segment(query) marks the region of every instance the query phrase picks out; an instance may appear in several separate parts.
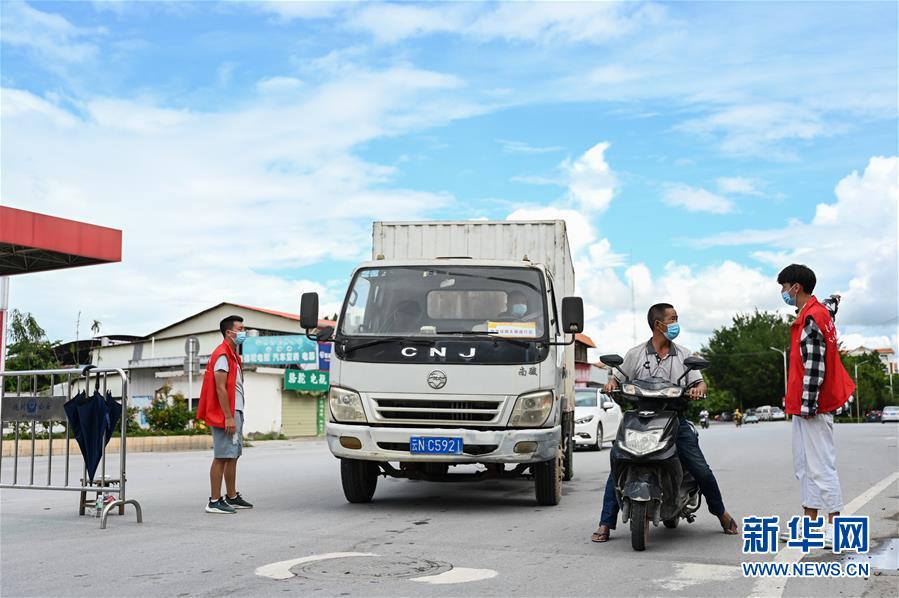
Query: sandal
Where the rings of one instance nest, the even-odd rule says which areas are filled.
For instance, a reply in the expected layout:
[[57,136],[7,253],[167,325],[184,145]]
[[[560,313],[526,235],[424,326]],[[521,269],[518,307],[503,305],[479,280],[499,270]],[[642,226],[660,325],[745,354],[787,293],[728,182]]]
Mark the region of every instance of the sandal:
[[725,535],[736,535],[740,532],[736,520],[732,516],[728,515],[730,521],[726,524],[722,523],[721,526]]
[[596,532],[593,533],[591,537],[591,542],[602,543],[609,541],[610,537],[610,528],[604,525],[600,525]]

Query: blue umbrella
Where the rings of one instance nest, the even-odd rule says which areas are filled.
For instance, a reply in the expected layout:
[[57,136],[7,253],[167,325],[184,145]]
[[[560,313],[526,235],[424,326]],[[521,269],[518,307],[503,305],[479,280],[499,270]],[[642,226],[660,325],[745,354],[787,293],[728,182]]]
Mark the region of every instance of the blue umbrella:
[[92,482],[95,476],[97,468],[102,458],[104,446],[108,443],[122,413],[122,406],[107,392],[106,399],[96,390],[89,398],[84,392],[80,392],[71,400],[66,403],[64,407],[70,427],[81,450],[89,478]]

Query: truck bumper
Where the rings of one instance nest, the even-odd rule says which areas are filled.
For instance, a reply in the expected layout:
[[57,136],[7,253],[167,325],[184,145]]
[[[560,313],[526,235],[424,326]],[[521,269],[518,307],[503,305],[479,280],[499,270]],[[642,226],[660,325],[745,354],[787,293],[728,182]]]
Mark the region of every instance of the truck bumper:
[[[554,457],[561,440],[561,426],[542,429],[479,430],[446,428],[398,428],[351,425],[328,422],[326,428],[326,436],[330,451],[337,457],[376,461],[467,463],[532,463],[546,461]],[[463,437],[463,453],[446,455],[412,454],[408,450],[409,439],[414,436],[449,437]],[[357,449],[347,448],[341,444],[341,437],[358,439],[362,446]],[[536,443],[536,449],[531,452],[515,452],[516,445],[524,442]]]

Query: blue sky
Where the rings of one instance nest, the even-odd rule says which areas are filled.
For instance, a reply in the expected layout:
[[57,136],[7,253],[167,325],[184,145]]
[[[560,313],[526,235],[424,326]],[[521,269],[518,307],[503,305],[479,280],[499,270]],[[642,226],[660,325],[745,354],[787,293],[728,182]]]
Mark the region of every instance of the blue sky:
[[[301,291],[316,288],[335,311],[353,265],[367,253],[372,219],[565,218],[574,244],[579,291],[586,298],[590,332],[605,350],[623,350],[646,331],[640,314],[654,301],[670,300],[680,309],[685,341],[696,348],[736,313],[757,309],[785,309],[773,280],[782,264],[803,261],[818,272],[821,293],[841,292],[845,299],[839,322],[846,344],[897,345],[897,7],[895,3],[309,3],[3,2],[2,7],[2,203],[119,228],[126,234],[123,264],[13,278],[11,306],[33,312],[55,340],[72,338],[76,316],[103,321],[103,332],[143,334],[222,300],[295,311]],[[61,305],[58,288],[83,288]]]

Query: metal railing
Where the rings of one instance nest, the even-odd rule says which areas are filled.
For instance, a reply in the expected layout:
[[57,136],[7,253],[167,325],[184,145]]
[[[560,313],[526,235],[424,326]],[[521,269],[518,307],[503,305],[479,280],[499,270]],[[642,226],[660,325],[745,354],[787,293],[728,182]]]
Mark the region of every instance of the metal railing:
[[[121,514],[126,504],[134,505],[138,523],[142,523],[142,510],[138,501],[126,498],[127,427],[129,399],[127,374],[121,369],[86,367],[82,369],[61,369],[0,372],[0,389],[5,388],[7,380],[15,378],[15,393],[1,393],[0,418],[3,428],[12,423],[14,436],[13,440],[5,440],[0,432],[0,489],[17,489],[71,491],[81,493],[83,510],[83,497],[88,493],[117,495],[117,500],[103,505],[100,528],[105,530],[108,514],[114,508],[119,508]],[[109,391],[110,374],[120,380],[122,413],[120,421],[119,474],[117,485],[106,476],[107,446],[104,442],[99,469],[99,484],[88,479],[86,464],[79,485],[70,485],[70,441],[74,439],[63,406],[78,394],[75,390],[83,383],[86,395],[90,394],[90,381],[94,379],[94,390],[99,391],[102,383],[102,397]],[[53,467],[54,462],[53,445],[55,424],[65,425],[64,460],[64,478],[61,484],[54,484]],[[46,483],[35,482],[36,442],[45,431],[47,440],[46,463]],[[28,469],[28,484],[19,480],[20,443],[24,424],[26,432],[25,443],[30,440],[30,465]],[[11,457],[3,458],[3,445],[14,441],[11,483],[4,482],[2,463]],[[23,392],[23,380],[30,381]],[[39,434],[37,428],[40,422],[42,430]]]

